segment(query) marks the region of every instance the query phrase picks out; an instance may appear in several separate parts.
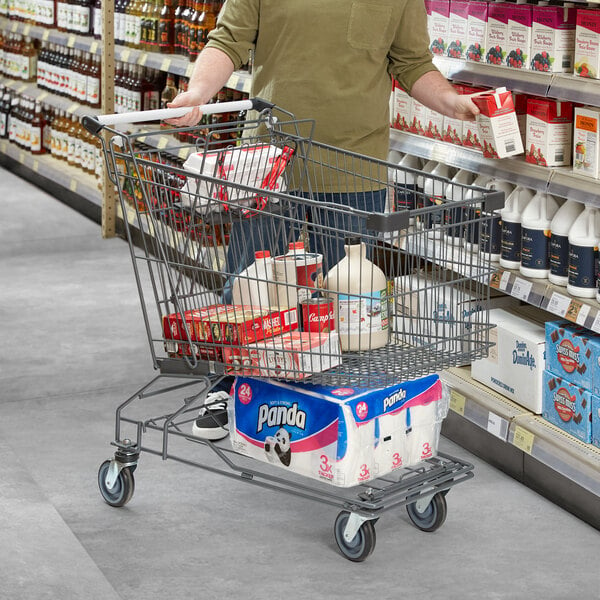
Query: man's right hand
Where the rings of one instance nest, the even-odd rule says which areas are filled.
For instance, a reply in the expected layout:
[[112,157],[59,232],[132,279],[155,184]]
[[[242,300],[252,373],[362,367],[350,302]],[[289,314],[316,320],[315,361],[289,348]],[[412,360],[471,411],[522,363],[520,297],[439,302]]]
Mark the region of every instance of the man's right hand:
[[176,108],[189,106],[194,107],[189,113],[181,117],[166,120],[167,123],[176,127],[187,127],[195,125],[201,120],[202,114],[198,106],[203,104],[203,100],[198,97],[198,95],[190,91],[187,91],[180,94],[173,99],[173,101],[167,104],[167,108]]

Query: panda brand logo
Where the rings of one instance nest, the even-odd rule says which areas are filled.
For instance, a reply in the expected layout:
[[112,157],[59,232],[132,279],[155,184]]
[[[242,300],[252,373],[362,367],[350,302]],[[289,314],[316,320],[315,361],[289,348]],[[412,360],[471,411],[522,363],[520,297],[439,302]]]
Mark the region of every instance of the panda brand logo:
[[265,450],[267,457],[270,462],[274,462],[276,456],[284,466],[289,467],[291,462],[291,445],[290,443],[291,433],[281,427],[274,436],[268,436],[265,440]]
[[257,434],[262,430],[264,425],[271,427],[286,425],[294,426],[300,429],[304,430],[306,426],[306,412],[298,409],[298,403],[294,402],[292,406],[282,405],[269,406],[268,404],[262,404],[258,409]]
[[401,389],[396,392],[390,396],[386,397],[384,400],[384,411],[393,406],[398,402],[403,401],[406,397],[406,391],[403,389]]

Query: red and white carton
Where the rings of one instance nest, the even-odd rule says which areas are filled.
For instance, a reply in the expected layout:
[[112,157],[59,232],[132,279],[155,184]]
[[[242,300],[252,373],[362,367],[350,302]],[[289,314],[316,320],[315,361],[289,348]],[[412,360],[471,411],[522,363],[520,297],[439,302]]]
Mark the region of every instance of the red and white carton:
[[298,329],[298,317],[297,308],[271,310],[255,306],[218,304],[207,307],[185,311],[183,316],[179,313],[171,313],[163,317],[163,333],[168,354],[193,355],[211,359],[221,359],[223,347],[230,346],[244,346],[253,342]]
[[484,157],[493,158],[503,158],[523,153],[523,147],[513,102],[512,93],[503,88],[498,89],[486,92],[473,96],[473,100],[481,111],[477,118]]
[[532,29],[532,6],[528,4],[516,4],[511,6],[508,17],[508,31],[506,49],[505,65],[511,68],[524,69],[529,69]]
[[322,372],[341,364],[341,349],[338,332],[306,332],[294,331],[282,335],[259,341],[241,348],[223,348],[223,359],[226,365],[230,365],[229,372],[239,375],[269,377],[293,380],[300,380],[309,378],[312,374]]
[[451,58],[464,59],[467,47],[467,38],[468,24],[469,6],[470,2],[466,0],[450,0],[450,7],[448,33],[448,46],[446,52],[447,56]]
[[490,3],[488,9],[488,17],[486,33],[486,63],[499,66],[504,65],[507,54],[506,50],[508,42],[508,23],[510,11],[513,5],[506,3]]
[[415,99],[413,99],[412,110],[412,120],[410,128],[410,132],[419,135],[424,135],[428,125],[429,109],[424,105]]
[[600,78],[600,10],[594,9],[578,9],[576,22],[574,72],[577,76],[588,78]]
[[430,40],[430,51],[435,55],[445,55],[448,45],[448,37],[450,10],[450,0],[425,0],[428,18],[428,28]]
[[467,47],[465,57],[467,60],[475,62],[485,62],[487,37],[488,1],[476,1],[470,0],[468,4]]
[[398,82],[394,81],[394,91],[393,96],[394,98],[393,107],[392,128],[404,131],[410,131],[412,120],[412,112],[413,100],[411,96],[402,88]]
[[513,96],[513,102],[521,135],[521,139],[524,147],[526,142],[527,120],[527,102],[530,96],[527,94],[519,92],[512,92]]
[[426,108],[426,125],[423,134],[426,137],[433,139],[441,140],[443,139],[444,117],[443,115],[429,108]]
[[573,172],[589,176],[596,178],[600,177],[600,109],[595,107],[576,107],[574,113],[573,156]]
[[551,73],[564,72],[572,72],[574,59],[576,18],[577,12],[574,7],[562,6],[533,6],[532,11],[533,17],[530,66],[532,70]]
[[571,164],[573,114],[573,102],[563,102],[542,98],[528,98],[527,107],[526,161],[530,163],[549,167],[562,166]]
[[[462,145],[468,148],[478,151],[482,150],[478,125],[476,121],[464,121],[462,131]],[[478,94],[487,91],[483,88],[467,86],[463,86],[463,93],[469,95]]]
[[[444,116],[443,123],[443,135],[442,137],[444,141],[458,145],[462,145],[463,133],[463,128],[464,120]],[[452,84],[458,94],[464,94],[464,86],[457,84]]]

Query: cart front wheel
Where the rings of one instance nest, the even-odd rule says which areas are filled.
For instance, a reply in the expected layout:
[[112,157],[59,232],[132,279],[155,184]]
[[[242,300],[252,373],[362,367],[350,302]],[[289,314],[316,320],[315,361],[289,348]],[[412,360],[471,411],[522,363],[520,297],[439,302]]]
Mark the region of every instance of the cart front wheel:
[[429,503],[422,512],[417,507],[417,502],[408,504],[406,508],[409,516],[414,525],[423,531],[428,532],[432,532],[438,529],[445,521],[447,514],[447,505],[444,492],[441,492],[434,495]]
[[103,498],[110,506],[117,507],[122,507],[130,501],[134,492],[135,484],[132,470],[129,466],[121,469],[111,488],[107,486],[106,478],[111,464],[111,460],[107,460],[101,464],[98,473],[98,483],[101,494]]
[[350,516],[349,511],[341,511],[336,519],[334,529],[335,540],[342,554],[348,559],[355,562],[360,562],[365,560],[374,550],[376,541],[375,528],[372,520],[365,521],[360,527],[354,537],[351,541],[347,541],[344,536],[344,532]]

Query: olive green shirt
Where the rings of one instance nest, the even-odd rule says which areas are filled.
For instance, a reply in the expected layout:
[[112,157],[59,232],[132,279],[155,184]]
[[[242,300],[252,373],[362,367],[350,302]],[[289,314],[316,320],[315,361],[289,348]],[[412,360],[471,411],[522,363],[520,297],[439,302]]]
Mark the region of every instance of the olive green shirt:
[[409,92],[416,81],[427,72],[435,70],[428,47],[429,39],[423,0],[227,0],[218,19],[217,26],[210,34],[207,46],[219,49],[230,57],[236,69],[247,62],[250,50],[254,48],[254,66],[252,96],[266,99],[291,112],[299,119],[314,119],[316,123],[314,140],[376,158],[386,158],[389,148],[389,100],[392,87],[390,73]]

